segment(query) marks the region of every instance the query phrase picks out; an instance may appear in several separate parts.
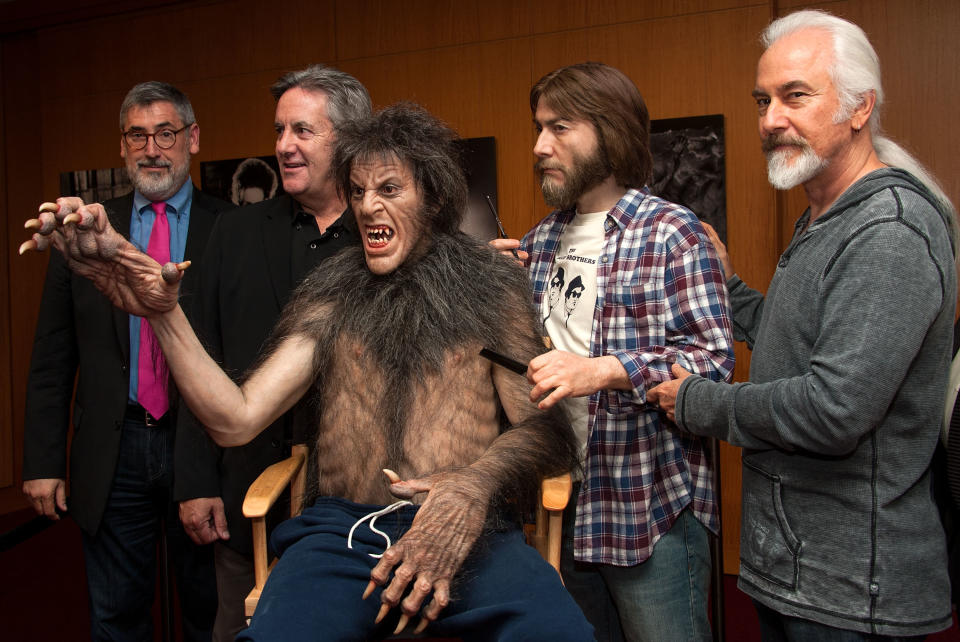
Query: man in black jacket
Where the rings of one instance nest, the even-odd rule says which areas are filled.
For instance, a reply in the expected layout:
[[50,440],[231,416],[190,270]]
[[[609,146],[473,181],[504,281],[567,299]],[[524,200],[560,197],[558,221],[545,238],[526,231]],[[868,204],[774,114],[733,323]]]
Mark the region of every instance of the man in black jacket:
[[[276,153],[286,195],[240,208],[214,227],[200,273],[200,292],[192,319],[208,351],[235,380],[242,376],[259,352],[293,290],[311,270],[342,249],[360,243],[355,224],[334,184],[329,165],[338,131],[344,123],[370,115],[371,101],[364,86],[349,74],[318,64],[305,69],[285,74],[270,89],[277,102],[275,115]],[[299,431],[297,410],[286,413],[244,447],[217,448],[193,416],[183,412],[177,425],[176,482],[175,497],[181,501],[180,515],[188,534],[199,544],[214,542],[219,600],[214,640],[232,641],[245,624],[243,600],[254,584],[250,523],[240,511],[247,488],[264,468],[288,455],[290,442]]]
[[[212,549],[193,545],[183,534],[172,499],[175,414],[178,410],[172,380],[167,384],[166,368],[152,347],[153,336],[141,319],[118,310],[85,279],[72,275],[61,256],[52,253],[44,287],[27,389],[24,441],[23,489],[37,512],[55,520],[66,509],[67,446],[71,404],[74,430],[70,455],[70,513],[82,529],[91,611],[92,639],[152,639],[151,613],[156,573],[155,552],[158,529],[165,525],[181,598],[184,640],[210,640],[216,604]],[[201,254],[218,213],[233,206],[203,194],[190,184],[190,156],[199,152],[199,129],[189,99],[175,87],[157,81],[138,84],[127,95],[120,109],[121,149],[135,192],[103,203],[112,224],[140,249],[168,251],[169,260],[200,262]],[[181,300],[189,302],[197,288],[198,271],[184,279]]]

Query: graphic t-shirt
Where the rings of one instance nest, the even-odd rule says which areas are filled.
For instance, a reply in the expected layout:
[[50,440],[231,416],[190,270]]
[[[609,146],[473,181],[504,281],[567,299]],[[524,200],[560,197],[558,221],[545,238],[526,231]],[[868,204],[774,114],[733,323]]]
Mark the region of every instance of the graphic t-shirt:
[[[541,316],[554,348],[582,356],[589,356],[597,294],[597,265],[604,243],[604,224],[608,211],[591,213],[577,213],[573,220],[565,228],[560,238],[555,260],[551,273],[548,294],[542,301]],[[569,414],[583,454],[587,440],[587,397],[563,399],[564,406]]]

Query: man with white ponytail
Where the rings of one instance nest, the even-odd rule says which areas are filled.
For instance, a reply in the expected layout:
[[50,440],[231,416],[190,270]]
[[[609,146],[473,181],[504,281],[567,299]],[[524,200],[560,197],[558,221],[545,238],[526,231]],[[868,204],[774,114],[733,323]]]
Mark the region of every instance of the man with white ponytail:
[[878,59],[863,30],[849,22],[819,11],[800,11],[775,21],[765,30],[754,95],[759,109],[759,128],[771,183],[780,190],[802,185],[810,202],[764,296],[746,286],[733,272],[724,247],[713,234],[728,279],[736,337],[753,348],[750,382],[731,385],[709,381],[673,365],[674,379],[647,393],[685,431],[722,438],[744,448],[740,587],[754,599],[765,640],[865,640],[921,636],[949,627],[952,621],[944,535],[931,492],[930,463],[939,435],[950,358],[956,294],[955,213],[946,196],[920,164],[880,132],[879,108],[883,100]]

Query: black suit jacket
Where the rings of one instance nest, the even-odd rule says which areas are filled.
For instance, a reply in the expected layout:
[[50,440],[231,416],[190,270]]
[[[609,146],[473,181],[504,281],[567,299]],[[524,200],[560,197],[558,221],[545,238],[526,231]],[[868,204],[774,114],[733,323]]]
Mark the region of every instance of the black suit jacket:
[[[128,399],[130,356],[128,314],[114,307],[87,279],[72,274],[60,253],[52,252],[43,291],[30,368],[26,398],[23,479],[66,478],[67,441],[71,404],[73,399],[73,438],[70,450],[70,514],[85,531],[93,535],[98,528],[111,487],[118,456],[122,422]],[[203,194],[194,187],[185,255],[194,264],[185,274],[181,284],[181,300],[185,311],[198,286],[202,252],[217,215],[233,205]],[[111,223],[118,232],[129,238],[133,193],[103,203]]]
[[[205,252],[199,295],[194,313],[198,334],[210,353],[232,378],[239,379],[256,358],[296,285],[291,272],[292,220],[295,204],[289,195],[239,208],[216,223]],[[242,516],[242,503],[248,487],[265,468],[288,455],[292,429],[292,413],[287,413],[244,446],[221,449],[216,446],[190,412],[182,412],[178,420],[175,462],[175,498],[179,500],[220,496],[223,500],[231,538],[224,543],[236,551],[246,554],[251,552],[251,529],[249,521]],[[333,242],[337,245],[352,243],[344,237]]]

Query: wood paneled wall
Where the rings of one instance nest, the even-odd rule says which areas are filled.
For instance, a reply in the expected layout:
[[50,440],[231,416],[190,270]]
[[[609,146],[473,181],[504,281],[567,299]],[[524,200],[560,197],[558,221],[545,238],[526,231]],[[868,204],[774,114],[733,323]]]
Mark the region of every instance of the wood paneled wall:
[[[496,136],[500,210],[509,234],[520,235],[547,213],[532,175],[534,133],[528,106],[528,89],[541,75],[558,66],[590,59],[618,66],[640,86],[654,119],[720,113],[726,117],[728,244],[740,275],[764,289],[804,202],[801,191],[779,197],[767,184],[756,132],[756,109],[750,96],[759,49],[757,35],[773,14],[812,4],[788,0],[435,0],[278,0],[268,3],[253,0],[114,2],[90,2],[90,18],[75,8],[46,14],[26,0],[0,5],[0,122],[0,186],[6,218],[0,236],[0,513],[26,506],[20,495],[23,406],[26,376],[46,258],[35,254],[17,258],[15,249],[26,237],[21,225],[41,201],[58,196],[60,171],[119,166],[117,127],[119,103],[134,83],[154,78],[171,82],[191,95],[201,128],[200,161],[273,153],[273,102],[266,89],[279,74],[315,62],[331,63],[355,75],[368,87],[377,107],[402,99],[417,101],[454,126],[464,136]],[[853,19],[866,29],[885,64],[887,130],[919,155],[941,179],[955,201],[960,195],[958,161],[950,143],[951,113],[958,97],[960,6],[952,0],[846,0],[815,5]],[[739,450],[724,445],[722,455],[725,570],[736,573],[740,483]],[[737,379],[746,379],[750,354],[738,345]]]

